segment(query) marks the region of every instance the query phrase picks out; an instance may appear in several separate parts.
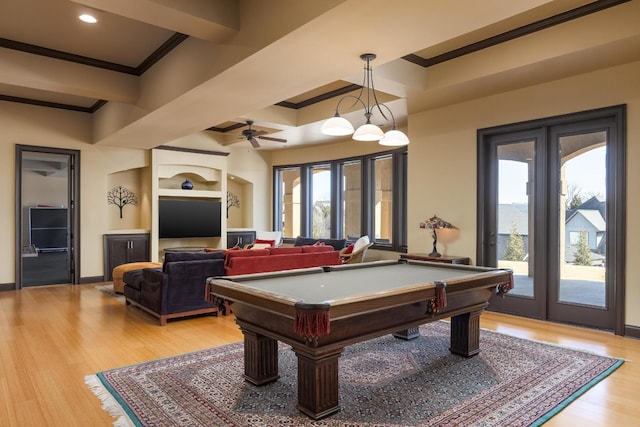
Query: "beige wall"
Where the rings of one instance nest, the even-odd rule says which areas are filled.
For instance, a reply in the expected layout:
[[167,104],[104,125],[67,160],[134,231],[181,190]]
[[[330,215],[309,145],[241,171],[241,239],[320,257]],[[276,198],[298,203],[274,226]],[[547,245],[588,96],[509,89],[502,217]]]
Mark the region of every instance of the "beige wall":
[[410,251],[423,252],[430,248],[432,240],[428,231],[419,229],[418,223],[436,213],[459,228],[457,232],[439,234],[439,248],[442,253],[475,257],[476,241],[476,129],[627,103],[627,224],[626,325],[640,325],[640,312],[634,308],[640,303],[640,276],[634,261],[640,256],[634,237],[640,235],[640,223],[634,220],[640,206],[640,192],[637,185],[640,180],[640,169],[634,166],[640,159],[640,62],[629,64],[459,104],[410,115],[409,126],[411,143],[409,147],[408,232]]

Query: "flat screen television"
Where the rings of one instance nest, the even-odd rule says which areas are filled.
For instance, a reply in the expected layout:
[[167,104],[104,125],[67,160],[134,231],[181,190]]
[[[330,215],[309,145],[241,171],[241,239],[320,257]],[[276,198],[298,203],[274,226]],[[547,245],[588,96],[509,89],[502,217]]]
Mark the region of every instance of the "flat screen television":
[[159,238],[182,238],[205,237],[221,237],[221,201],[189,199],[159,199]]

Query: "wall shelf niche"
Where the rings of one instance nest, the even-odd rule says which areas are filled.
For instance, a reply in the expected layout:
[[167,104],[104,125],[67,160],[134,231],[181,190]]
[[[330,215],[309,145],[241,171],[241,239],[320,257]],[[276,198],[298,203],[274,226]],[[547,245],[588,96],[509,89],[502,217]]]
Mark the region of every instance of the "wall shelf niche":
[[[199,152],[153,149],[152,154],[152,201],[151,254],[152,261],[157,261],[162,258],[164,249],[168,247],[192,247],[196,246],[222,248],[226,247],[226,237],[227,221],[223,210],[221,214],[221,237],[211,238],[159,238],[158,227],[158,205],[159,199],[188,199],[215,200],[224,203],[226,199],[227,183],[227,171],[226,156]],[[188,179],[193,185],[192,189],[183,189],[182,184]]]
[[[180,197],[186,195],[181,193],[196,192],[218,194],[214,197],[221,197],[222,191],[221,170],[191,165],[186,168],[185,165],[161,165],[158,171],[158,179],[159,191],[165,195],[172,195],[176,192],[180,193]],[[186,190],[182,189],[182,184],[188,179],[193,185],[193,190]]]

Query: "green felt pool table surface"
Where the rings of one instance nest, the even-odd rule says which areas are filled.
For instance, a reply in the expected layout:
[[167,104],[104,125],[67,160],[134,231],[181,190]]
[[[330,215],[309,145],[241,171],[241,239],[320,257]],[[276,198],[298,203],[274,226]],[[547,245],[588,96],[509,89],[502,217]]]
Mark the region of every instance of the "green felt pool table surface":
[[462,266],[445,266],[441,264],[429,265],[414,263],[399,263],[392,261],[366,265],[330,267],[325,269],[315,268],[308,271],[292,271],[287,274],[281,272],[271,275],[262,275],[230,278],[236,283],[258,292],[268,292],[283,298],[289,298],[312,304],[325,302],[330,303],[351,298],[357,298],[366,295],[379,295],[383,293],[400,291],[409,287],[433,288],[435,281],[449,282],[453,279],[462,279],[493,271],[492,269]]

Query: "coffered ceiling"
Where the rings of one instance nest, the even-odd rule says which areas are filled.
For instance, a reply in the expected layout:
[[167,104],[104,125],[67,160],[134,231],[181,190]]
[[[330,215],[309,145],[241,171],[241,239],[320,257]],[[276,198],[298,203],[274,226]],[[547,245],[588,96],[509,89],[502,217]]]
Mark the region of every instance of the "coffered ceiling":
[[[450,1],[326,0],[319,2],[288,0],[4,0],[0,4],[0,101],[38,105],[42,108],[70,109],[86,117],[93,127],[92,144],[152,148],[201,131],[222,144],[250,144],[242,135],[246,120],[255,120],[254,128],[267,136],[287,140],[286,144],[261,139],[261,149],[275,149],[334,141],[318,131],[322,120],[332,115],[339,97],[353,92],[362,81],[361,53],[375,52],[374,81],[382,102],[388,103],[401,127],[406,127],[409,113],[640,59],[640,28],[630,15],[640,13],[639,0],[522,0]],[[92,13],[99,22],[90,25],[77,19],[81,13]],[[598,21],[619,19],[614,31],[600,28]],[[360,111],[345,114],[354,123],[365,121]],[[373,116],[374,123],[390,126],[382,117]]]

